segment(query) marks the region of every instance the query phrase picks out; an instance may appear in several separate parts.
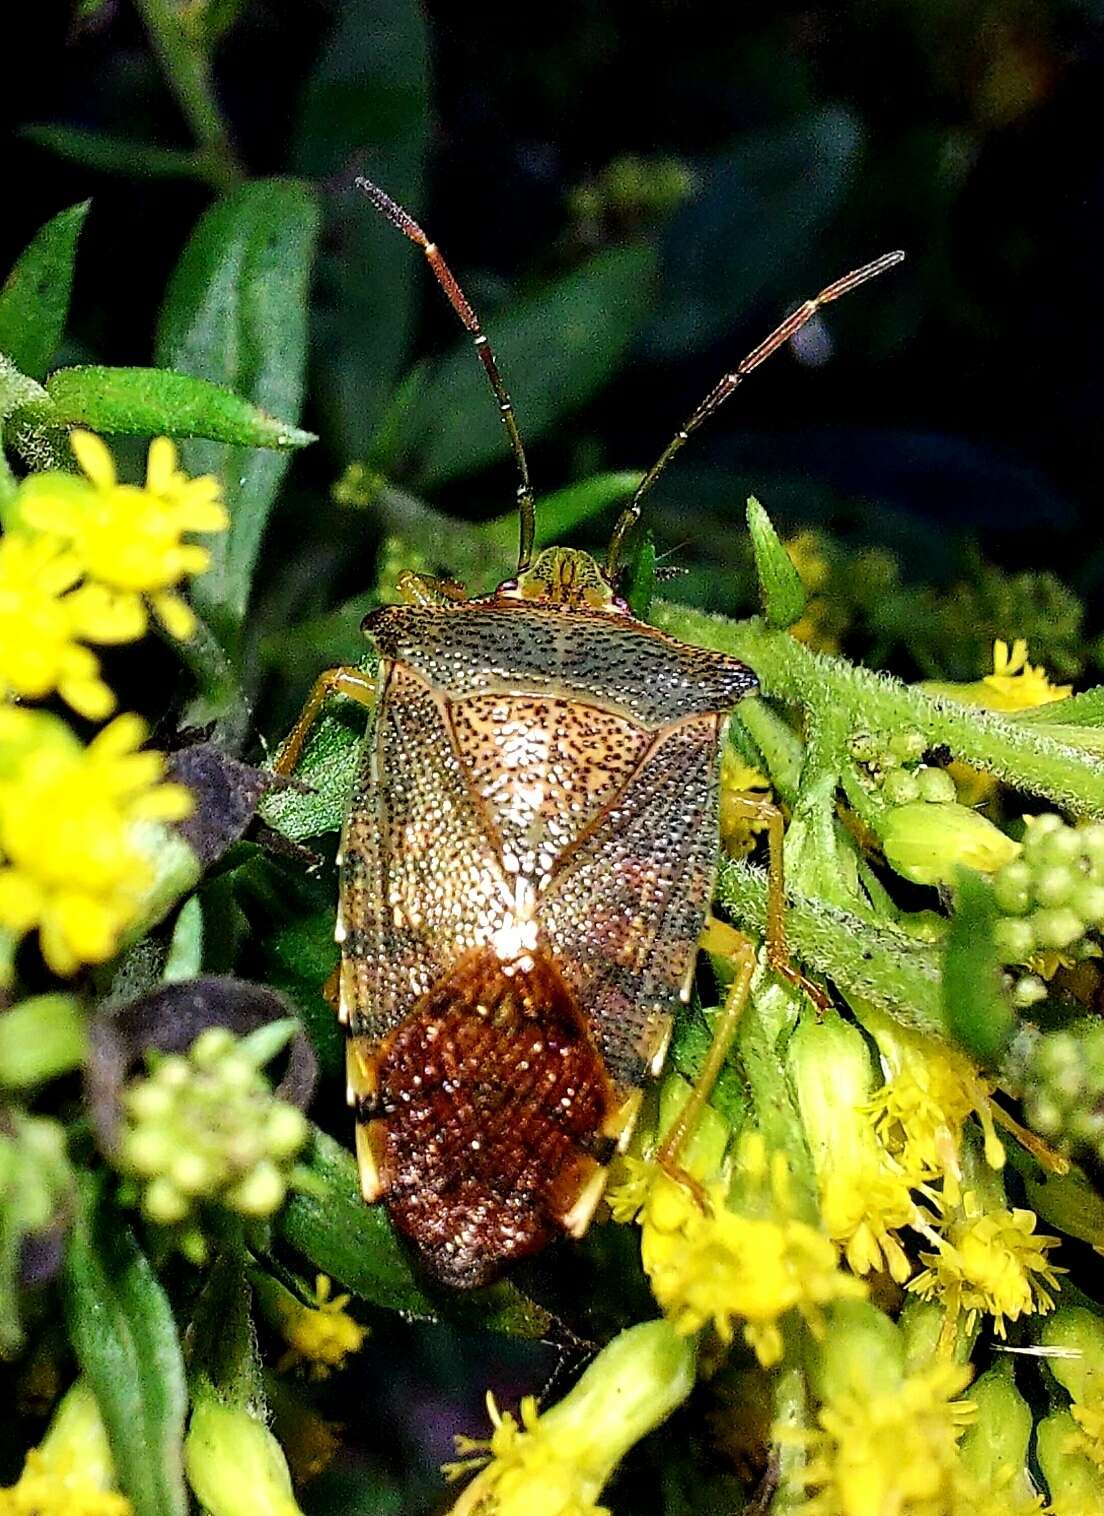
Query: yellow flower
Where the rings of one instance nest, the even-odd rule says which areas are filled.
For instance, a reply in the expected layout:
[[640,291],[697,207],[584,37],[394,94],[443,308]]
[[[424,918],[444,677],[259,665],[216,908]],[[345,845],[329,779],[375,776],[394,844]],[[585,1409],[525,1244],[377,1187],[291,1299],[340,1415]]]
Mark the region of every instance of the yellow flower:
[[186,533],[221,531],[228,525],[228,514],[219,499],[220,484],[212,475],[191,480],[178,469],[176,448],[168,438],[157,438],[150,444],[145,487],[118,483],[111,454],[98,436],[76,429],[69,440],[85,477],[81,480],[55,474],[34,475],[20,490],[20,519],[28,526],[63,538],[80,564],[89,588],[95,586],[98,618],[135,637],[144,633],[148,622],[147,604],[170,634],[184,640],[195,632],[194,612],[174,590],[184,577],[204,572],[211,558],[207,548],[183,540]]
[[1019,855],[1022,847],[980,813],[956,802],[936,802],[914,801],[889,809],[878,823],[884,854],[891,866],[908,880],[922,885],[953,884],[957,867],[963,866],[985,873],[992,873]]
[[747,817],[739,804],[739,799],[769,800],[771,789],[770,780],[757,769],[742,761],[734,748],[728,747],[723,754],[720,771],[719,823],[721,843],[731,857],[746,857],[754,848],[759,834],[767,824],[765,819]]
[[44,713],[0,707],[0,924],[18,937],[38,927],[43,956],[54,972],[69,976],[82,964],[104,962],[117,950],[122,934],[136,918],[154,869],[135,836],[138,822],[178,820],[190,812],[193,798],[184,786],[161,782],[165,763],[161,753],[137,751],[146,733],[137,715],[118,716],[84,748],[62,722]]
[[453,1507],[450,1516],[610,1516],[596,1500],[625,1452],[687,1398],[694,1384],[694,1349],[662,1321],[648,1321],[620,1333],[598,1355],[564,1399],[540,1416],[534,1396],[522,1400],[519,1423],[512,1415],[500,1413],[491,1395],[486,1398],[493,1433],[487,1441],[456,1437],[459,1460],[444,1467],[447,1476],[454,1479],[481,1468]]
[[989,697],[983,702],[992,710],[1013,711],[1032,708],[1070,697],[1072,686],[1051,684],[1042,666],[1033,666],[1027,661],[1028,649],[1026,639],[1016,639],[1010,651],[1007,643],[999,639],[994,642],[993,656],[994,672],[981,680]]
[[91,720],[103,720],[115,706],[112,692],[100,677],[98,659],[82,640],[111,640],[99,637],[95,609],[84,589],[77,586],[82,573],[79,561],[57,538],[34,536],[16,531],[0,537],[0,698],[39,699],[56,692],[74,709]]
[[1005,1151],[994,1129],[990,1087],[963,1052],[907,1027],[872,1005],[861,1006],[863,1024],[874,1037],[887,1070],[887,1081],[873,1094],[867,1106],[883,1146],[915,1181],[943,1180],[943,1199],[954,1206],[960,1199],[962,1130],[968,1117],[976,1112],[983,1128],[986,1160],[996,1170],[1004,1165]]
[[348,1292],[331,1297],[332,1280],[321,1272],[316,1279],[314,1306],[304,1305],[287,1292],[282,1292],[274,1302],[281,1332],[290,1346],[277,1365],[282,1371],[300,1362],[310,1363],[313,1378],[325,1378],[333,1369],[342,1367],[347,1356],[359,1350],[368,1331],[345,1310],[350,1298]]
[[761,1136],[753,1133],[741,1140],[737,1174],[752,1214],[729,1209],[727,1184],[716,1181],[704,1187],[705,1210],[690,1189],[656,1168],[642,1210],[642,1262],[659,1305],[678,1333],[692,1335],[711,1322],[724,1343],[732,1341],[735,1322],[743,1321],[743,1335],[765,1368],[779,1361],[782,1353],[781,1319],[795,1309],[816,1333],[821,1328],[820,1308],[835,1299],[865,1297],[865,1285],[840,1271],[837,1249],[825,1234],[794,1216],[784,1155],[768,1155]]
[[924,1299],[937,1299],[947,1312],[948,1334],[954,1333],[960,1321],[967,1333],[981,1313],[993,1316],[996,1335],[1005,1337],[1005,1322],[1036,1312],[1044,1314],[1053,1309],[1054,1300],[1048,1289],[1058,1289],[1058,1274],[1065,1271],[1049,1263],[1048,1252],[1059,1244],[1059,1238],[1035,1233],[1036,1215],[1028,1209],[986,1208],[976,1192],[968,1190],[963,1194],[961,1209],[940,1223],[942,1230],[922,1229],[937,1251],[920,1255],[926,1269],[907,1285]]
[[907,1280],[913,1269],[897,1234],[897,1228],[913,1224],[919,1214],[910,1190],[910,1175],[880,1146],[869,1110],[875,1069],[861,1031],[835,1015],[802,1024],[791,1039],[788,1054],[788,1071],[795,1087],[818,1184],[822,1222],[831,1240],[843,1247],[848,1264],[860,1276],[884,1267],[899,1284]]
[[804,1516],[948,1516],[956,1510],[955,1496],[958,1479],[957,1442],[973,1408],[958,1397],[971,1379],[972,1369],[940,1359],[884,1388],[857,1384],[832,1394],[818,1413],[818,1430],[790,1435],[805,1443],[810,1455],[802,1479],[812,1493],[802,1510]]
[[1104,1399],[1097,1398],[1094,1402],[1072,1402],[1069,1408],[1070,1414],[1078,1430],[1067,1438],[1066,1450],[1081,1453],[1088,1457],[1097,1468],[1104,1472]]
[[115,1475],[106,1436],[93,1394],[83,1380],[78,1380],[64,1397],[40,1446],[28,1451],[21,1476],[14,1486],[0,1489],[0,1516],[132,1516],[131,1502],[114,1489]]

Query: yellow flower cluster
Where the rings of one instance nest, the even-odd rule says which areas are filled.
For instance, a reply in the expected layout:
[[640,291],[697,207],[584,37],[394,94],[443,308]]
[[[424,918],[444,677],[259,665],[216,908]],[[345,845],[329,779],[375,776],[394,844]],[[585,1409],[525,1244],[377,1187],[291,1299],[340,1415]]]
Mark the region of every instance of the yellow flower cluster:
[[731,1342],[735,1323],[742,1323],[743,1336],[765,1368],[777,1363],[782,1355],[782,1318],[795,1310],[816,1334],[821,1327],[821,1308],[833,1300],[865,1297],[865,1285],[839,1270],[839,1253],[828,1235],[795,1216],[786,1161],[782,1154],[769,1155],[760,1133],[744,1137],[737,1156],[738,1210],[729,1204],[728,1184],[717,1179],[704,1187],[704,1207],[696,1186],[687,1185],[655,1167],[642,1187],[639,1167],[609,1199],[616,1215],[625,1216],[640,1208],[642,1262],[659,1305],[677,1331],[690,1336],[711,1322],[723,1342]]
[[134,714],[117,717],[84,747],[64,723],[45,712],[0,706],[0,924],[18,938],[37,927],[43,956],[56,974],[71,975],[80,964],[104,962],[115,950],[125,929],[135,917],[155,871],[148,853],[141,845],[140,822],[178,820],[191,811],[191,796],[184,786],[163,782],[164,760],[159,753],[138,751],[145,736],[144,723]]
[[56,695],[82,716],[98,722],[111,714],[116,700],[89,645],[131,642],[148,630],[150,609],[171,634],[182,639],[194,632],[195,616],[176,590],[183,579],[208,567],[209,550],[185,540],[186,533],[220,531],[228,522],[214,477],[191,480],[179,469],[174,443],[161,437],[150,445],[145,486],[119,484],[110,454],[100,439],[78,429],[70,438],[82,475],[43,471],[20,482],[7,509],[7,531],[0,540],[0,927],[16,940],[35,929],[48,966],[62,976],[111,957],[136,918],[155,874],[142,823],[177,821],[189,813],[192,798],[184,787],[164,782],[163,756],[138,750],[147,732],[137,716],[121,715],[84,746],[59,717],[21,705]]
[[541,1424],[535,1395],[524,1396],[519,1408],[520,1422],[510,1413],[501,1413],[490,1391],[485,1400],[493,1431],[490,1439],[474,1439],[459,1435],[454,1438],[459,1459],[442,1466],[447,1479],[460,1479],[481,1468],[487,1469],[481,1485],[473,1484],[454,1508],[454,1516],[470,1512],[472,1516],[484,1516],[503,1510],[540,1510],[541,1516],[612,1516],[607,1507],[597,1505],[584,1493],[572,1464]]
[[97,721],[110,713],[115,701],[100,676],[98,660],[86,643],[113,644],[134,641],[148,630],[148,607],[175,638],[189,638],[195,630],[195,616],[176,590],[183,578],[203,571],[211,561],[208,549],[183,539],[187,533],[220,531],[229,523],[213,476],[191,480],[179,470],[174,443],[161,437],[150,445],[145,486],[119,484],[110,452],[97,436],[78,430],[71,434],[71,446],[84,474],[80,476],[51,471],[30,475],[18,488],[10,512],[14,526],[0,542],[0,689],[9,697],[39,699],[56,692],[81,715]]
[[116,1477],[106,1435],[93,1394],[84,1380],[78,1380],[65,1395],[40,1446],[28,1451],[20,1477],[14,1485],[0,1489],[0,1516],[132,1516],[132,1503],[115,1489]]
[[819,1411],[817,1430],[796,1435],[807,1445],[809,1457],[802,1478],[811,1495],[802,1509],[803,1516],[931,1516],[946,1516],[964,1509],[956,1498],[960,1477],[956,1446],[973,1408],[959,1397],[972,1377],[972,1369],[938,1359],[895,1384],[880,1390],[858,1385],[830,1396]]
[[300,1362],[310,1364],[312,1378],[325,1378],[332,1370],[341,1368],[348,1355],[359,1351],[368,1330],[345,1311],[351,1296],[347,1293],[332,1296],[332,1281],[325,1274],[317,1274],[314,1306],[302,1304],[289,1294],[280,1294],[276,1308],[281,1332],[289,1346],[278,1366],[282,1371]]

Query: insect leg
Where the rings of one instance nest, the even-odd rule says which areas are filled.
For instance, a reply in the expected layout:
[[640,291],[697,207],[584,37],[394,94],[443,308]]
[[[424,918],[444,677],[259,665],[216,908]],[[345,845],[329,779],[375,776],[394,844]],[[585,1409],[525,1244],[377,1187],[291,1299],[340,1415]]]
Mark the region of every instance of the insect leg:
[[820,1011],[826,1010],[830,1002],[822,989],[808,979],[793,965],[786,941],[783,855],[784,819],[782,811],[770,801],[749,795],[738,795],[727,798],[735,814],[766,825],[768,842],[768,882],[766,935],[767,961],[770,968],[796,987],[802,989]]
[[320,674],[311,689],[298,720],[279,748],[272,768],[277,774],[286,775],[294,772],[309,733],[330,696],[341,695],[369,707],[375,702],[376,682],[371,675],[355,667],[339,666]]
[[688,1178],[678,1165],[678,1158],[682,1148],[709,1099],[732,1045],[741,1016],[746,1005],[757,960],[754,944],[740,933],[740,939],[733,951],[736,971],[713,1029],[709,1050],[689,1096],[657,1151],[656,1162],[684,1184]]

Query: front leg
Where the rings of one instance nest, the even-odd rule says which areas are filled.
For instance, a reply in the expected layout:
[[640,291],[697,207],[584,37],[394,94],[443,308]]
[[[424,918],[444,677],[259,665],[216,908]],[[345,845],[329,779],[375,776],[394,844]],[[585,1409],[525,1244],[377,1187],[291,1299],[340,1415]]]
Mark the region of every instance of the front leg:
[[310,732],[328,700],[334,696],[343,696],[369,708],[375,703],[378,684],[372,675],[352,666],[340,666],[325,671],[315,680],[298,719],[288,735],[281,744],[273,764],[273,772],[285,776],[290,775],[297,765]]

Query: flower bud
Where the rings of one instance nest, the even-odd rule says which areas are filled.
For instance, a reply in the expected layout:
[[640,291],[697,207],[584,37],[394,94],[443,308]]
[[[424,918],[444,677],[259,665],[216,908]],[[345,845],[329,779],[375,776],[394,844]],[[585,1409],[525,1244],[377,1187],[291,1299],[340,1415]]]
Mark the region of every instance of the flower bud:
[[889,811],[879,824],[885,857],[898,873],[915,883],[928,885],[953,883],[956,870],[962,866],[991,874],[1018,855],[1020,846],[979,813],[958,804],[933,804],[915,802]]
[[195,1405],[184,1447],[185,1468],[189,1483],[200,1505],[213,1516],[303,1516],[293,1494],[287,1463],[278,1442],[262,1421],[240,1408],[223,1404],[206,1394]]

